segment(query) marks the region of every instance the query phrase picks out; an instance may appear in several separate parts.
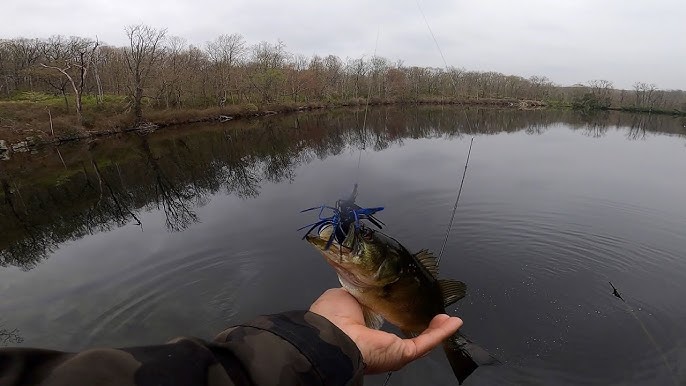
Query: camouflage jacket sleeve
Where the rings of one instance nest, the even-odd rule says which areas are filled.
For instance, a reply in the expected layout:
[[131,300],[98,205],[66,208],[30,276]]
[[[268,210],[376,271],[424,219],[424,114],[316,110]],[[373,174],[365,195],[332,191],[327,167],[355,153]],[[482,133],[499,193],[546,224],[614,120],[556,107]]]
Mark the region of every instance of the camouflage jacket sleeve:
[[164,345],[114,349],[95,349],[74,353],[35,349],[13,348],[0,349],[0,386],[37,385],[110,385],[133,386],[166,385],[210,385],[214,386],[235,385],[361,385],[364,366],[361,355],[353,341],[325,318],[310,312],[294,311],[285,313],[259,317],[251,322],[230,328],[217,336],[213,342],[190,338],[178,338]]

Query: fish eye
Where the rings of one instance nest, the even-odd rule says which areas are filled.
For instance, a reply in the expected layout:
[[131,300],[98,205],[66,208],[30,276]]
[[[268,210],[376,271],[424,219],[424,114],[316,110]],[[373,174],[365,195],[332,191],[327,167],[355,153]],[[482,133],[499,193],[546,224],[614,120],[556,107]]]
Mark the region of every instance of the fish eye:
[[363,227],[361,230],[361,234],[364,240],[370,241],[372,238],[373,234],[373,230],[369,229],[370,228]]

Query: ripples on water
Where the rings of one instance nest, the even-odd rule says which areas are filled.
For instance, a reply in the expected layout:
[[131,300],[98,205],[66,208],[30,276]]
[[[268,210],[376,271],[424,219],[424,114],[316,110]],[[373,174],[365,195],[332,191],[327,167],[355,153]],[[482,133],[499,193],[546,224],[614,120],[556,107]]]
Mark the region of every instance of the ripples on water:
[[[210,338],[225,327],[259,314],[307,307],[323,290],[337,284],[334,273],[294,230],[312,219],[298,210],[334,200],[348,193],[357,175],[358,151],[361,147],[360,203],[387,207],[381,215],[390,232],[412,250],[440,248],[469,143],[463,110],[441,108],[373,109],[366,132],[360,132],[361,112],[310,114],[165,131],[146,137],[131,136],[61,149],[65,166],[51,149],[4,163],[0,250],[0,345],[3,331],[22,334],[24,345],[76,350],[89,346],[158,343],[182,334]],[[682,175],[686,154],[681,123],[669,117],[610,115],[592,120],[563,112],[470,110],[469,116],[476,138],[461,203],[441,267],[441,275],[467,282],[469,295],[451,309],[465,320],[465,333],[504,361],[504,366],[478,369],[467,384],[671,384],[685,381],[686,338],[685,263],[686,185]],[[411,364],[392,378],[391,385],[455,383],[441,352]],[[613,296],[609,280],[620,289],[629,307]],[[383,375],[369,378],[368,384],[382,384]],[[635,316],[656,341],[652,343]]]

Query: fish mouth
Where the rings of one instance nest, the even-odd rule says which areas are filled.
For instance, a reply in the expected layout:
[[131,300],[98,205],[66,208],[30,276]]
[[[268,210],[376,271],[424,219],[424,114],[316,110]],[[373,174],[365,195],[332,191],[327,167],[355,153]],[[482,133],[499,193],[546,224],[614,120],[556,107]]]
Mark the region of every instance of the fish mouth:
[[320,227],[318,231],[306,235],[305,239],[321,252],[328,264],[332,266],[336,272],[342,286],[349,289],[353,288],[358,290],[372,287],[373,285],[351,272],[350,267],[346,262],[348,256],[352,253],[354,249],[341,244],[335,236],[331,239],[333,228],[332,224],[327,224]]
[[332,224],[324,224],[315,232],[310,232],[305,236],[305,240],[316,248],[322,252],[326,252],[325,255],[334,254],[340,256],[343,254],[352,252],[352,248],[343,245],[338,241],[336,236],[334,234],[332,240],[332,234],[334,231]]
[[307,235],[305,238],[306,241],[322,252],[329,252],[324,254],[328,257],[329,254],[336,255],[337,259],[335,260],[340,260],[340,255],[345,254],[352,252],[351,248],[338,244],[335,240],[327,247],[328,239],[323,239],[317,236]]

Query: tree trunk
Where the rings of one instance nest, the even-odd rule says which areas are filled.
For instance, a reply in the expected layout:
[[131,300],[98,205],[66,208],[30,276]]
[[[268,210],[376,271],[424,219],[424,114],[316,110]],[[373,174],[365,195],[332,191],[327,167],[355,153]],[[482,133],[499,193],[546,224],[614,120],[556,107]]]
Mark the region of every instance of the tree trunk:
[[66,94],[66,92],[64,88],[62,88],[61,91],[63,97],[65,102],[66,109],[69,110],[69,103],[68,98]]
[[82,105],[81,96],[81,92],[78,92],[76,96],[76,107],[77,117],[79,124],[83,124]]
[[104,102],[104,98],[102,86],[98,71],[97,70],[97,66],[94,66],[94,73],[97,85],[98,95],[97,94],[97,99],[98,103],[102,103]]
[[137,125],[143,122],[142,103],[143,90],[141,86],[137,86],[135,90],[134,99],[134,103],[133,110],[135,122],[133,122]]

